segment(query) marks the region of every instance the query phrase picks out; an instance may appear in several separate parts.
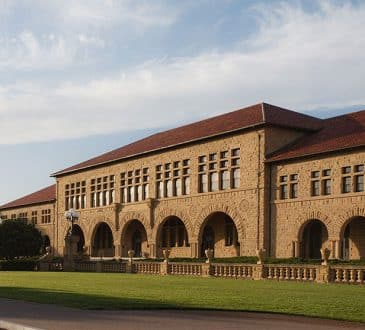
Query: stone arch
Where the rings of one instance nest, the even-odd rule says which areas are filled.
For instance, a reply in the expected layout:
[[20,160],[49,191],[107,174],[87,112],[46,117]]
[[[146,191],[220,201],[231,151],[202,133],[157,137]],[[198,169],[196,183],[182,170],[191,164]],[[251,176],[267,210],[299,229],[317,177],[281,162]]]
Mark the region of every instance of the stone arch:
[[45,234],[46,235],[42,235],[42,242],[43,240],[42,247],[42,251],[43,253],[47,252],[47,248],[51,248],[51,243],[49,235]]
[[[145,253],[149,253],[149,243],[148,237],[147,230],[143,222],[136,218],[137,219],[130,219],[126,222],[124,222],[121,231],[120,235],[121,249],[121,257],[128,257],[128,250],[134,250],[136,257],[142,257]],[[136,233],[139,233],[139,242],[137,242]]]
[[78,223],[83,230],[85,229],[84,233],[85,237],[86,245],[91,245],[92,243],[96,228],[101,223],[106,223],[110,228],[112,232],[114,243],[117,244],[119,240],[119,233],[117,230],[115,222],[110,219],[106,217],[97,217],[88,219],[87,224],[83,225],[83,222]]
[[205,257],[205,252],[208,248],[212,250],[215,257],[234,257],[240,255],[240,244],[237,227],[231,216],[224,212],[218,211],[219,212],[214,212],[208,215],[202,224],[199,232],[198,241],[198,255],[201,257]]
[[[78,225],[82,231],[84,235],[85,242],[85,246],[88,246],[88,243],[89,245],[91,241],[91,237],[88,237],[88,233],[90,230],[95,228],[87,228],[83,223],[79,222],[78,222],[73,225]],[[64,226],[62,229],[62,238],[64,239],[68,233],[70,228],[70,226]]]
[[230,207],[226,205],[220,204],[222,205],[212,205],[203,209],[199,215],[194,227],[194,234],[193,238],[198,241],[202,234],[205,225],[209,219],[209,216],[215,213],[225,213],[231,218],[235,225],[237,230],[238,237],[238,241],[242,244],[244,240],[245,236],[245,222],[243,216],[237,210]]
[[338,238],[340,239],[342,238],[347,225],[352,221],[352,219],[359,217],[364,217],[365,219],[365,208],[355,208],[345,212],[338,217],[338,221],[336,223],[336,230],[338,233]]
[[156,242],[158,238],[158,234],[162,224],[170,217],[176,217],[180,219],[183,223],[186,229],[189,239],[193,236],[193,226],[191,221],[189,221],[189,217],[187,213],[179,210],[173,209],[162,209],[162,210],[155,214],[155,222],[154,229],[152,235],[153,240]]
[[93,231],[91,238],[91,242],[92,246],[91,251],[91,255],[94,257],[100,257],[98,256],[107,257],[113,257],[115,254],[115,242],[112,228],[110,226],[107,222],[101,221],[94,226]]
[[121,214],[121,220],[120,225],[121,233],[123,233],[123,232],[130,221],[135,220],[137,220],[141,222],[145,229],[147,234],[147,236],[150,240],[151,236],[151,227],[148,219],[144,213],[142,212],[138,212],[132,211],[134,212],[126,212]]
[[329,217],[325,214],[319,211],[315,211],[311,212],[308,212],[297,218],[292,224],[291,230],[293,239],[296,240],[300,241],[301,234],[304,227],[309,221],[316,219],[320,220],[326,227],[328,232],[329,239],[333,239],[333,237],[337,237],[336,230],[335,228],[334,230],[335,219]]
[[79,240],[77,244],[77,251],[78,253],[82,253],[84,251],[85,243],[85,235],[80,225],[78,224],[74,224],[73,232],[73,236],[74,235],[79,237]]
[[304,222],[300,227],[298,231],[298,240],[300,243],[299,252],[301,257],[309,259],[320,259],[321,255],[320,251],[329,241],[329,233],[328,228],[324,222],[319,219],[313,218]]
[[365,247],[363,242],[365,241],[365,215],[354,215],[352,214],[359,214],[355,212],[348,215],[352,215],[352,216],[345,221],[342,226],[340,230],[339,253],[339,258],[348,260],[355,259],[365,259]]

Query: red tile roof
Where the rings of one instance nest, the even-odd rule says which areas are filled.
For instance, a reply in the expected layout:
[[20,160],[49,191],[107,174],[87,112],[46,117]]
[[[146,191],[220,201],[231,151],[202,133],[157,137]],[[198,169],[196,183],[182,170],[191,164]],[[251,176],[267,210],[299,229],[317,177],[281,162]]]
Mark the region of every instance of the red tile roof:
[[52,202],[56,200],[56,186],[55,184],[50,186],[33,193],[18,199],[6,204],[0,206],[0,210],[11,209],[9,208],[14,208],[31,205],[35,204],[39,204],[48,202]]
[[321,126],[321,120],[316,118],[274,106],[266,103],[261,103],[211,118],[155,134],[130,144],[88,160],[55,173],[51,176],[57,176],[126,158],[195,141],[210,137],[224,134],[230,132],[261,125],[268,124],[294,128],[304,130],[318,130]]
[[365,146],[365,110],[356,112],[327,119],[323,121],[323,128],[317,132],[307,135],[290,145],[276,152],[268,157],[268,161],[277,161],[284,160],[306,156],[346,149],[363,146]]

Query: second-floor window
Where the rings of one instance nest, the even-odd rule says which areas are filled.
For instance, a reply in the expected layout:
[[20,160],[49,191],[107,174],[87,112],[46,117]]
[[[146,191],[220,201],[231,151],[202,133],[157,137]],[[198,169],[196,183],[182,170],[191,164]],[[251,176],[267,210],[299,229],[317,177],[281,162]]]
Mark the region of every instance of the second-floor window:
[[311,195],[314,196],[327,195],[331,195],[332,193],[332,184],[331,173],[331,169],[326,169],[322,171],[312,171],[311,174]]
[[41,223],[43,224],[47,224],[51,223],[51,209],[45,209],[41,211]]
[[364,165],[362,164],[358,164],[360,165],[342,167],[342,193],[359,192],[363,192],[364,190]]
[[279,185],[279,189],[280,199],[284,200],[285,199],[294,198],[292,199],[298,198],[298,174],[290,174],[292,175],[288,175],[280,176]]
[[86,181],[78,181],[80,182],[76,182],[70,183],[65,185],[65,210],[69,210],[70,208],[79,209],[84,209],[86,206]]
[[90,191],[91,189],[90,199],[91,207],[98,207],[110,205],[114,203],[115,197],[115,177],[116,176],[112,175],[96,178],[90,180]]
[[199,164],[198,167],[199,191],[200,193],[239,188],[240,186],[240,148],[236,148],[231,150],[222,151],[218,153],[212,153],[208,155],[201,155],[198,160]]
[[185,159],[185,160],[162,164],[156,166],[156,197],[160,198],[178,196],[190,194],[190,159]]
[[149,168],[143,168],[141,169],[136,169],[121,173],[121,197],[122,203],[126,203],[135,202],[146,200],[149,196],[149,183],[150,179],[149,172]]
[[31,216],[31,221],[33,225],[36,225],[37,224],[38,212],[36,211],[32,211]]

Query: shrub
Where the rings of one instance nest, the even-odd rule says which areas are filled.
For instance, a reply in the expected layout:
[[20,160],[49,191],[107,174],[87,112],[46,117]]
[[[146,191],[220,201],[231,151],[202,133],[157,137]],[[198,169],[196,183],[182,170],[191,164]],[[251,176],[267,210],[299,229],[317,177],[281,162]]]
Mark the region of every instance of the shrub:
[[35,225],[25,223],[23,220],[7,220],[0,224],[0,257],[9,260],[13,260],[18,257],[25,257],[36,256],[40,254],[40,250],[43,244],[42,236],[40,232],[33,226]]
[[35,269],[37,265],[37,261],[33,259],[29,258],[30,259],[24,259],[4,260],[0,260],[0,270],[7,271],[31,271]]

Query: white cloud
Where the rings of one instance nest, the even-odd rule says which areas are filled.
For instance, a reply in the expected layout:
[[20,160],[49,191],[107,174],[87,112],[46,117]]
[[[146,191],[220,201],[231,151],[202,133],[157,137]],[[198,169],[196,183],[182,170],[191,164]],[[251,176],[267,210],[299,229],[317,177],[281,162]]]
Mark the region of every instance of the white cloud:
[[43,40],[35,35],[30,31],[26,30],[11,38],[5,37],[0,38],[0,71],[5,70],[31,70],[49,68],[59,68],[70,64],[73,60],[77,49],[68,46],[65,39],[61,36],[56,37],[54,34],[50,34]]
[[[354,6],[349,4],[336,6],[328,2],[320,2],[319,10],[311,14],[296,6],[284,4],[274,8],[265,7],[260,9],[260,29],[256,35],[243,43],[242,49],[224,53],[208,52],[195,57],[168,59],[152,61],[126,71],[84,83],[64,82],[55,87],[26,82],[0,86],[0,143],[14,143],[82,136],[126,130],[159,127],[227,111],[264,100],[279,105],[297,110],[308,110],[321,107],[344,107],[356,104],[364,104],[365,66],[363,55],[365,51],[365,4]],[[25,43],[29,53],[40,52],[36,42],[29,36]]]
[[140,1],[124,0],[120,1],[110,0],[106,1],[90,0],[80,0],[78,1],[73,1],[63,7],[62,15],[63,19],[74,24],[86,24],[95,27],[102,27],[106,28],[122,24],[129,24],[131,28],[135,28],[139,30],[155,26],[168,26],[175,22],[178,16],[178,12],[177,7],[174,8],[163,4],[158,1]]

